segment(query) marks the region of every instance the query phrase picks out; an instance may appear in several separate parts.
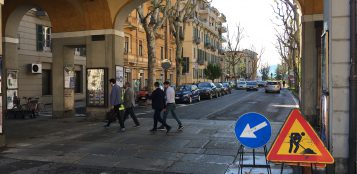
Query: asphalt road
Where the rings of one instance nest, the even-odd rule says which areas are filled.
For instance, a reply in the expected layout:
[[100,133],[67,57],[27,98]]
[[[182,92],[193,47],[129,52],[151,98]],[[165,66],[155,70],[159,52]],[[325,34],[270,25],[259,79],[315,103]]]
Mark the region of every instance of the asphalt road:
[[[270,121],[275,122],[283,122],[291,110],[292,109],[298,107],[298,102],[294,98],[292,94],[287,89],[283,89],[280,94],[276,93],[266,93],[262,88],[257,91],[234,90],[232,94],[211,100],[204,100],[191,104],[177,104],[177,108],[176,112],[179,117],[183,119],[199,119],[222,120],[236,120],[242,115],[249,112],[253,112],[260,113],[266,116]],[[137,110],[138,116],[142,118],[148,118],[152,117],[153,112],[148,108],[144,109],[142,108]],[[170,118],[170,114],[168,117]]]

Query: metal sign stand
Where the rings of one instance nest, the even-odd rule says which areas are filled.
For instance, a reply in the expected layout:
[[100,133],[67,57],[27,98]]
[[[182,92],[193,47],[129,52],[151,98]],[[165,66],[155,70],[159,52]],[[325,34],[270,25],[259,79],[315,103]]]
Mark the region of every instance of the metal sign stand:
[[[314,165],[316,169],[316,164],[311,163],[311,174],[314,174]],[[284,164],[286,163],[282,163],[281,166],[281,170],[280,174],[283,174]],[[298,166],[301,166],[299,164],[298,162]]]
[[243,169],[244,167],[259,168],[266,168],[268,173],[268,174],[272,174],[271,169],[269,162],[268,163],[266,156],[267,158],[267,148],[265,144],[264,146],[264,150],[265,160],[266,164],[256,164],[255,153],[255,149],[252,149],[253,155],[253,164],[244,164],[244,148],[246,148],[242,145],[240,145],[237,156],[239,156],[238,163],[238,174],[243,174]]

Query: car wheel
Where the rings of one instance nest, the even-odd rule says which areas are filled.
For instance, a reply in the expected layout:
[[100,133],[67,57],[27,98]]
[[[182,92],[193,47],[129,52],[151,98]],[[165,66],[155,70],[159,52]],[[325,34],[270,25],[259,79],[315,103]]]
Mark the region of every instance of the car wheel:
[[280,94],[280,91],[277,92]]
[[266,91],[265,89],[265,93],[268,93],[267,89]]
[[190,95],[188,103],[191,104],[192,104],[192,97]]

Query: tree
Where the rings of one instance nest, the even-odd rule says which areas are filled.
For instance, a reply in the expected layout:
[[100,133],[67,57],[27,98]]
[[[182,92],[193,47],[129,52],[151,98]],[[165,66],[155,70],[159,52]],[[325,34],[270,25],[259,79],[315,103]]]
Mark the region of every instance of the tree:
[[228,69],[228,72],[235,77],[241,75],[241,65],[243,62],[242,58],[243,60],[244,55],[241,51],[240,53],[240,44],[244,37],[243,32],[244,31],[243,27],[238,24],[236,27],[236,32],[231,35],[231,34],[228,28],[227,35],[227,44],[225,58],[226,65]]
[[204,68],[204,73],[207,78],[208,79],[212,80],[213,83],[215,81],[213,80],[220,78],[222,74],[222,70],[220,66],[215,64],[209,64],[205,70]]
[[251,79],[255,79],[257,77],[258,67],[260,67],[260,62],[263,54],[264,54],[265,50],[263,47],[258,54],[254,45],[251,45],[251,46],[250,50],[246,51],[246,56],[251,60],[251,64],[252,74],[249,75],[251,76],[247,78]]
[[269,79],[270,66],[267,64],[264,65],[263,64],[260,70],[261,75],[262,73],[262,80],[265,81]]
[[296,0],[275,0],[276,6],[274,9],[277,19],[280,19],[280,24],[276,24],[282,31],[277,30],[277,35],[278,45],[277,47],[282,58],[286,60],[283,62],[288,64],[289,68],[293,72],[294,76],[295,85],[294,86],[296,92],[299,92],[300,74],[299,70],[301,59],[301,26],[300,15],[297,4]]
[[171,6],[167,15],[169,21],[169,25],[172,33],[175,38],[176,48],[176,69],[177,73],[176,78],[176,85],[179,86],[180,84],[182,72],[182,66],[183,60],[182,56],[183,44],[185,37],[184,35],[186,30],[186,25],[188,22],[188,20],[193,19],[196,9],[198,3],[207,3],[206,1],[202,0],[176,0],[174,4]]
[[144,5],[142,5],[137,8],[138,16],[143,27],[146,33],[147,46],[148,54],[148,91],[152,91],[155,77],[156,61],[156,37],[158,34],[158,29],[164,24],[167,19],[167,13],[169,9],[171,1],[169,0],[163,1],[165,0],[151,0],[150,3],[151,6],[147,9],[149,10],[144,10]]
[[282,65],[278,65],[275,71],[275,80],[283,80],[284,74],[283,66]]

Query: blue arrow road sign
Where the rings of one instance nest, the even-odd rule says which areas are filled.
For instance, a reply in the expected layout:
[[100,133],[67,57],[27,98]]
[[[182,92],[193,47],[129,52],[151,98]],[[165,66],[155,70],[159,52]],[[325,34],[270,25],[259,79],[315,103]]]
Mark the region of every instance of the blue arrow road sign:
[[258,148],[263,146],[268,143],[271,137],[271,134],[272,130],[271,125],[268,119],[264,116],[260,114],[256,113],[249,113],[242,115],[238,120],[235,129],[236,136],[239,142],[245,146],[251,148]]

